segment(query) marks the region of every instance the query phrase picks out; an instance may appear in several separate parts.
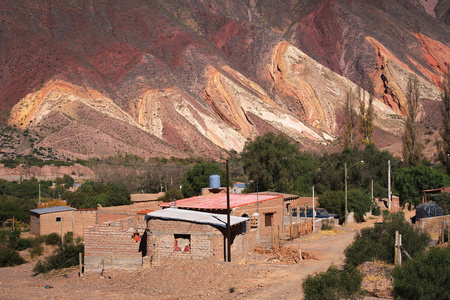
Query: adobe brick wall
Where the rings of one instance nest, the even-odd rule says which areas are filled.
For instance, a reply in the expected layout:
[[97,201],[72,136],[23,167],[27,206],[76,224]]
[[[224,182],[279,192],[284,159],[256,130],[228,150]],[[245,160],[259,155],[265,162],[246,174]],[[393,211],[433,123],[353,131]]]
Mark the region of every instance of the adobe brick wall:
[[75,226],[73,231],[76,238],[77,237],[83,237],[84,235],[84,229],[88,227],[93,226],[97,224],[97,211],[95,210],[75,210],[74,212],[75,222]]
[[[281,232],[283,228],[283,213],[284,201],[282,195],[280,197],[270,200],[259,202],[260,228],[260,239],[259,244],[264,247],[279,247],[279,242],[278,237]],[[251,218],[253,214],[257,212],[257,203],[252,204],[232,209],[231,215],[240,217],[246,215]],[[266,226],[265,221],[265,215],[273,212],[273,219],[272,226]]]
[[114,221],[91,227],[85,229],[84,235],[85,255],[85,266],[86,270],[91,270],[100,269],[104,266],[111,266],[111,257],[113,257],[114,267],[133,268],[142,268],[142,254],[139,250],[140,241],[136,242],[133,238],[133,235],[136,230],[141,238],[145,232],[146,224],[143,216],[132,216],[118,221]]
[[30,214],[30,233],[33,235],[40,235],[40,219],[39,215]]
[[418,224],[418,227],[429,233],[429,234],[433,236],[438,235],[441,233],[442,227],[442,223],[445,222],[449,222],[450,220],[450,215],[444,215],[446,216],[441,216],[426,218],[421,218],[417,223],[416,221],[416,226]]
[[397,196],[392,196],[391,199],[391,212],[393,213],[397,213],[400,209],[400,204],[399,197]]
[[[40,216],[31,215],[30,222],[30,230],[32,234],[39,235],[47,235],[51,233],[58,233],[60,236],[62,232],[64,235],[68,232],[73,232],[74,215],[74,211],[63,211],[61,212],[50,213],[38,215]],[[56,218],[61,218],[60,222],[56,222]]]
[[[225,242],[224,235],[225,229],[219,229],[207,224],[197,224],[189,222],[168,220],[152,219],[148,221],[149,237],[147,255],[151,257],[151,263],[154,265],[161,265],[174,260],[189,260],[194,259],[198,260],[206,258],[212,258],[220,260],[224,260],[224,250]],[[256,231],[247,231],[246,234],[241,234],[241,232],[234,227],[231,234],[235,236],[231,248],[231,261],[239,261],[246,257],[247,253],[256,247]],[[190,251],[175,251],[175,234],[190,235]]]

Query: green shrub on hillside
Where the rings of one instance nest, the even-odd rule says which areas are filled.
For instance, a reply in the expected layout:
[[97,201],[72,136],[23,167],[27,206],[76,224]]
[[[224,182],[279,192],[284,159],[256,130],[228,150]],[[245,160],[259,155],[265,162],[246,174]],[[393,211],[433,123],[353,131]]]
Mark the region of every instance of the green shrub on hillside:
[[14,266],[22,264],[27,262],[19,255],[19,254],[16,250],[8,247],[1,247],[0,245],[0,267],[7,267]]
[[389,263],[394,263],[394,255],[395,233],[397,229],[402,236],[402,242],[404,247],[409,254],[413,256],[425,250],[428,245],[430,238],[428,234],[420,232],[416,232],[413,226],[406,221],[402,212],[385,215],[382,223],[376,225],[372,228],[364,228],[356,235],[352,244],[345,249],[346,263],[350,265],[358,265],[366,261],[379,260]]
[[397,266],[392,273],[394,280],[393,284],[394,288],[394,292],[398,299],[406,299],[410,300],[421,299],[450,299],[450,245],[443,249],[435,248],[431,248],[428,253],[423,253],[412,260],[408,260],[401,266]]
[[38,261],[38,262],[33,269],[33,272],[35,272],[35,275],[41,273],[47,273],[52,270],[57,269],[61,269],[77,265],[79,264],[79,252],[84,253],[84,246],[82,243],[78,243],[74,244],[70,242],[66,242],[56,252],[54,255],[48,257],[43,261]]
[[302,285],[305,299],[310,300],[322,300],[357,299],[363,296],[361,289],[362,275],[356,268],[350,267],[340,270],[334,266],[330,266],[326,272],[313,275],[310,275],[304,280]]
[[48,245],[60,245],[61,243],[61,236],[56,233],[51,233],[45,237],[45,243]]

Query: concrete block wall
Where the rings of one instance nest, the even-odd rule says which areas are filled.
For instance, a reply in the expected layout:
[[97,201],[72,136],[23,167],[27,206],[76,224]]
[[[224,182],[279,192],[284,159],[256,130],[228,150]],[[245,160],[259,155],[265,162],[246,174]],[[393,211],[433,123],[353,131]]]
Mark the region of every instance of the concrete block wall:
[[100,269],[104,266],[110,266],[113,258],[114,267],[138,268],[142,268],[142,254],[139,250],[140,241],[136,242],[132,235],[137,231],[141,240],[145,230],[146,224],[142,216],[134,216],[122,220],[109,222],[99,225],[91,227],[85,229],[84,237],[85,251],[85,266],[86,270]]

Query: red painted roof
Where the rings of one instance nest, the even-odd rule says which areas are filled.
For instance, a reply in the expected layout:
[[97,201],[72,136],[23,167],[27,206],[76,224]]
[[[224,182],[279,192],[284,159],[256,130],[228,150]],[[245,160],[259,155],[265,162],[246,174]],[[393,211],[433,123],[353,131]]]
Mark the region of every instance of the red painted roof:
[[[227,209],[227,197],[226,193],[221,193],[212,195],[199,196],[178,200],[176,202],[176,206],[180,208],[212,209]],[[234,208],[248,205],[257,203],[278,198],[282,198],[282,195],[266,195],[246,194],[230,194],[230,209]],[[161,207],[165,207],[174,206],[174,201],[173,202],[160,204]]]

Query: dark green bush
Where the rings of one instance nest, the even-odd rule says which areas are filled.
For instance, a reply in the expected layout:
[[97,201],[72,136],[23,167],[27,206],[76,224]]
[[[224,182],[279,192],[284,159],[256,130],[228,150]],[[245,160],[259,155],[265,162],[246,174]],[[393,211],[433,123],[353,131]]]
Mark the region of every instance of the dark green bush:
[[375,203],[374,203],[372,207],[372,215],[376,216],[380,216],[381,214],[381,209],[379,205]]
[[44,250],[43,246],[42,245],[38,245],[34,247],[30,250],[30,254],[31,258],[35,258],[42,255]]
[[61,243],[61,236],[56,233],[52,233],[46,236],[45,244],[46,243],[48,245],[60,245]]
[[19,239],[17,247],[17,250],[20,251],[30,248],[32,244],[32,240],[31,238],[27,238],[25,239]]
[[383,261],[387,263],[394,263],[394,255],[395,233],[397,229],[402,236],[402,244],[408,253],[413,256],[423,251],[428,245],[430,238],[428,234],[420,232],[416,232],[413,226],[406,221],[402,212],[395,214],[389,214],[385,215],[382,223],[376,225],[372,228],[364,228],[356,235],[352,244],[345,249],[346,260],[346,264],[354,265],[358,265],[366,261],[371,261],[375,259]]
[[46,258],[45,261],[39,261],[33,269],[33,272],[35,272],[35,275],[41,273],[47,273],[52,270],[57,269],[68,268],[66,267],[74,266],[79,264],[79,252],[84,253],[84,245],[80,243],[74,244],[66,243],[60,247],[55,254]]
[[394,288],[394,292],[398,299],[409,299],[413,300],[418,299],[450,299],[450,268],[450,245],[443,249],[435,248],[431,248],[428,253],[423,253],[412,260],[408,260],[401,266],[397,266],[392,273],[394,280],[393,284]]
[[8,235],[8,243],[9,247],[13,249],[17,249],[19,244],[20,236],[21,231],[19,230],[13,230],[15,231],[10,231]]
[[27,262],[19,255],[19,254],[16,250],[8,247],[0,247],[0,267],[7,267],[14,266],[22,264]]
[[326,231],[329,230],[333,230],[333,226],[329,224],[323,223],[321,229],[322,230]]
[[305,299],[317,300],[346,299],[355,299],[360,298],[364,295],[361,290],[362,275],[356,268],[350,267],[340,270],[336,266],[332,266],[325,272],[313,275],[310,275],[304,280],[302,285]]

